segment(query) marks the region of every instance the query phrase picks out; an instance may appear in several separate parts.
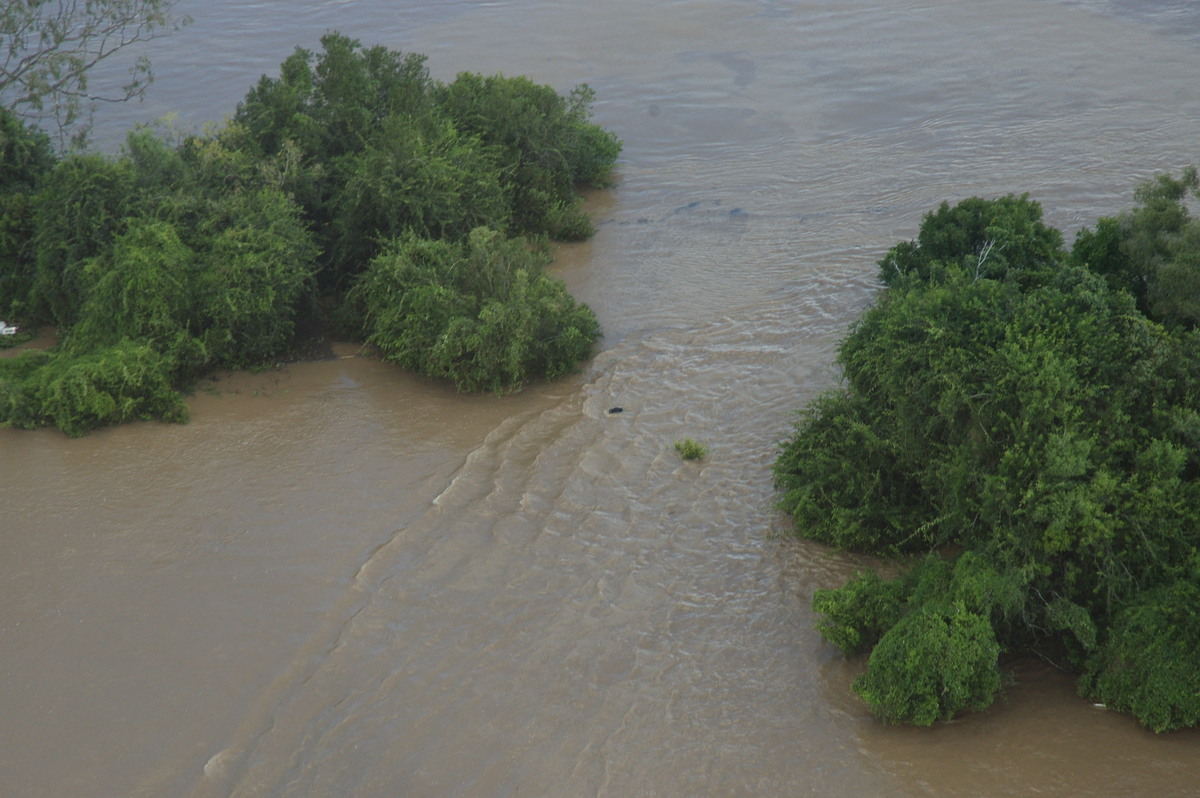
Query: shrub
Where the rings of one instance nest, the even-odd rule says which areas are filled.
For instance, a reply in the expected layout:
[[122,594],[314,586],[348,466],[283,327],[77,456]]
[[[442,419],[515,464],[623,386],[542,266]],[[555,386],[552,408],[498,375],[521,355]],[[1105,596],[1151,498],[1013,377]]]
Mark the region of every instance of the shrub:
[[[63,345],[56,356],[6,368],[5,397],[34,397],[27,413],[9,406],[8,423],[65,423],[73,431],[154,411],[177,417],[175,405],[159,401],[161,383],[181,389],[213,366],[246,367],[273,361],[293,347],[298,317],[315,311],[317,288],[330,291],[333,317],[358,327],[388,359],[453,382],[462,390],[514,391],[530,380],[567,374],[589,355],[600,332],[594,314],[546,272],[545,233],[575,239],[592,232],[575,188],[604,182],[620,148],[615,136],[590,122],[591,91],[582,86],[566,96],[524,79],[462,77],[449,87],[431,80],[421,56],[372,47],[332,32],[323,38],[319,56],[299,49],[282,64],[279,78],[264,77],[240,105],[234,122],[214,135],[181,136],[146,127],[129,134],[122,157],[75,154],[55,163],[46,140],[6,115],[0,116],[0,319],[18,309],[24,322],[43,320],[57,324]],[[129,366],[131,382],[121,382],[109,370]],[[344,306],[339,302],[355,283],[362,286]]]
[[1080,681],[1081,692],[1102,701],[1113,709],[1129,712],[1154,731],[1161,732],[1200,724],[1200,673],[1195,666],[1196,651],[1200,651],[1200,588],[1193,577],[1142,593],[1116,617],[1104,646],[1090,664],[1089,673]]
[[[838,347],[845,383],[805,410],[774,464],[781,508],[792,514],[800,534],[886,556],[925,558],[901,561],[901,575],[890,579],[862,576],[813,597],[823,635],[846,651],[872,650],[869,671],[856,688],[882,718],[923,724],[986,704],[997,681],[995,651],[1023,652],[1053,644],[1081,674],[1081,688],[1160,730],[1198,723],[1193,686],[1177,668],[1199,641],[1183,584],[1196,585],[1194,557],[1200,542],[1200,352],[1185,312],[1197,293],[1187,280],[1176,282],[1175,316],[1159,324],[1149,288],[1140,306],[1126,288],[1129,264],[1169,257],[1186,266],[1192,246],[1182,195],[1195,181],[1190,172],[1183,181],[1159,180],[1137,193],[1144,209],[1080,238],[1070,258],[1053,249],[1061,237],[1040,224],[1040,210],[1026,199],[971,200],[926,216],[917,241],[896,246],[880,263],[888,286]],[[1170,278],[1159,269],[1151,276],[1161,285]]]
[[927,605],[900,620],[883,635],[872,651],[866,673],[856,679],[853,688],[868,704],[876,715],[887,722],[929,726],[939,720],[948,720],[964,710],[979,710],[989,707],[1001,685],[1001,675],[997,664],[1000,648],[988,620],[958,604],[950,606]]
[[284,352],[292,343],[297,305],[311,285],[312,255],[308,234],[299,221],[297,208],[277,189],[236,194],[208,210],[208,237],[190,236],[204,247],[198,251],[184,242],[176,226],[166,221],[132,220],[128,231],[117,238],[109,252],[86,262],[85,269],[92,286],[66,342],[68,351],[77,352],[125,338],[145,340],[175,360],[181,378],[218,365],[238,367],[262,363]]
[[170,421],[186,421],[188,411],[171,383],[175,364],[148,344],[125,340],[78,355],[57,354],[21,357],[11,361],[0,361],[0,422],[28,428],[52,423],[71,436],[78,436],[98,427],[135,420],[160,419]]
[[350,293],[349,302],[361,308],[364,334],[386,359],[419,372],[451,380],[461,391],[512,391],[534,378],[552,378],[570,372],[589,356],[600,329],[589,307],[575,303],[561,282],[544,273],[547,255],[521,238],[507,238],[488,228],[476,228],[464,243],[409,237],[396,241],[374,261]]
[[410,233],[423,238],[463,239],[475,226],[505,227],[510,213],[510,197],[500,178],[504,167],[476,138],[459,134],[450,123],[395,116],[386,119],[360,152],[343,159],[337,166],[337,184],[332,188],[330,203],[331,260],[340,274],[354,274],[378,252],[380,242]]
[[320,55],[299,49],[282,64],[279,78],[264,77],[238,108],[230,144],[267,157],[290,151],[300,166],[286,180],[317,233],[326,266],[321,283],[332,290],[343,291],[390,239],[408,235],[462,239],[475,227],[486,226],[508,234],[544,235],[573,240],[587,237],[593,231],[575,192],[580,185],[604,185],[621,147],[615,136],[589,120],[593,92],[582,85],[565,96],[527,79],[462,73],[449,85],[431,80],[423,56],[361,46],[358,41],[334,32],[323,37]]
[[674,443],[674,447],[683,460],[698,460],[703,458],[709,453],[709,448],[690,437],[687,437]]
[[995,200],[972,197],[952,206],[945,202],[936,211],[925,215],[916,241],[900,243],[887,253],[880,263],[880,278],[889,286],[905,280],[931,281],[948,272],[964,272],[975,279],[986,277],[996,279],[1008,276],[1039,281],[1052,272],[1063,259],[1061,232],[1043,224],[1041,206],[1024,195],[1020,196],[1009,195]]
[[1083,228],[1077,235],[1071,255],[1073,261],[1105,276],[1113,288],[1129,292],[1146,315],[1167,325],[1194,328],[1200,323],[1200,221],[1191,217],[1187,203],[1189,197],[1200,197],[1200,178],[1193,166],[1176,179],[1164,173],[1137,187],[1134,208],[1117,216],[1099,219],[1094,229]]
[[586,86],[579,86],[564,98],[548,86],[539,85],[523,77],[486,76],[462,72],[453,83],[437,88],[436,95],[440,106],[459,129],[478,136],[484,144],[499,149],[501,162],[511,166],[504,176],[511,194],[514,228],[524,233],[543,233],[573,238],[590,236],[591,226],[583,224],[574,191],[578,185],[605,186],[621,146],[616,136],[589,121],[594,92]]
[[35,256],[33,242],[35,233],[36,193],[45,177],[55,166],[53,146],[48,136],[25,123],[10,110],[0,107],[0,319],[25,318],[31,311],[28,301],[35,277]]
[[894,626],[903,614],[908,596],[905,584],[899,579],[883,580],[872,570],[862,570],[840,588],[818,590],[814,595],[812,607],[824,616],[818,625],[822,636],[848,654],[861,653],[872,649],[884,632]]
[[92,286],[84,270],[85,263],[109,250],[118,236],[125,231],[129,219],[140,214],[139,192],[135,188],[136,175],[131,162],[126,159],[111,159],[98,155],[73,155],[61,160],[44,180],[36,198],[36,235],[34,240],[37,273],[34,289],[37,314],[60,327],[68,328],[74,324]]

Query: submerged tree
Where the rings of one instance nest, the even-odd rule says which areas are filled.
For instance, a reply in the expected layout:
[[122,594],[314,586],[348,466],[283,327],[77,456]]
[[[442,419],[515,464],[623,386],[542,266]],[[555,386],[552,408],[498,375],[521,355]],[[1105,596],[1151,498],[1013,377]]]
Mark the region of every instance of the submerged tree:
[[[1168,328],[1144,314],[1110,259],[1092,272],[1096,252],[1134,253],[1146,228],[1188,230],[1187,214],[1168,225],[1127,223],[1102,233],[1116,238],[1099,249],[1096,234],[1084,231],[1070,255],[1061,249],[1061,235],[1041,223],[1039,206],[1022,196],[995,200],[972,199],[927,215],[917,240],[897,245],[879,263],[887,288],[839,347],[845,383],[807,409],[774,464],[781,507],[793,515],[798,533],[845,547],[913,561],[893,580],[865,573],[838,589],[817,591],[813,606],[824,615],[822,634],[847,652],[871,652],[867,670],[854,687],[881,718],[923,724],[989,705],[1002,683],[999,655],[1054,649],[1081,675],[1080,690],[1163,731],[1200,720],[1200,690],[1181,672],[1180,656],[1200,638],[1198,618],[1183,599],[1200,589],[1200,357],[1196,334],[1180,323]],[[1188,237],[1173,231],[1164,247],[1177,262],[1190,263],[1200,246],[1188,250]],[[1160,195],[1143,188],[1140,201]]]
[[461,390],[513,391],[535,377],[553,378],[569,372],[589,354],[601,330],[589,307],[576,303],[561,282],[543,271],[549,259],[544,249],[532,247],[524,240],[507,238],[489,228],[475,228],[464,243],[409,237],[395,242],[376,258],[352,292],[351,301],[362,306],[368,342],[377,347],[384,358],[413,370],[452,381]]
[[549,235],[577,237],[591,232],[579,206],[578,187],[605,182],[620,147],[616,137],[590,121],[591,93],[581,87],[565,97],[525,79],[461,77],[448,87],[430,79],[421,56],[370,47],[336,33],[325,36],[319,57],[301,49],[283,63],[279,78],[262,78],[227,126],[212,134],[169,139],[148,128],[132,132],[120,157],[74,152],[56,161],[45,138],[4,109],[0,116],[0,257],[0,311],[25,323],[52,323],[63,342],[56,352],[0,361],[0,422],[21,426],[53,424],[72,434],[136,418],[183,418],[179,393],[207,369],[275,363],[295,347],[298,320],[327,307],[349,335],[365,337],[387,360],[450,381],[462,390],[512,391],[532,380],[563,375],[589,356],[600,331],[593,313],[546,272]]
[[34,245],[37,192],[45,176],[53,170],[56,159],[50,138],[39,130],[27,124],[8,109],[0,107],[0,318],[8,319],[27,316],[25,305],[36,276]]
[[442,84],[430,78],[423,56],[363,45],[346,36],[332,32],[322,37],[320,54],[300,48],[281,65],[279,77],[264,76],[239,105],[229,145],[264,157],[287,151],[299,166],[288,183],[313,225],[323,252],[322,284],[331,292],[345,291],[389,239],[406,236],[460,240],[482,225],[509,235],[547,236],[562,240],[586,238],[593,230],[580,208],[579,187],[605,185],[621,147],[615,135],[591,121],[592,91],[581,85],[565,95],[526,79],[461,73],[452,83]]
[[1072,253],[1073,260],[1105,276],[1113,287],[1131,293],[1145,314],[1168,326],[1194,328],[1200,325],[1200,220],[1191,216],[1186,203],[1189,197],[1200,198],[1200,179],[1195,168],[1189,168],[1178,178],[1163,174],[1139,187],[1135,194],[1135,208],[1120,215],[1099,220],[1095,228],[1081,230]]
[[293,347],[296,316],[311,305],[316,251],[296,203],[253,168],[239,170],[236,156],[212,141],[193,140],[175,149],[146,131],[130,135],[126,156],[114,159],[93,155],[71,155],[58,162],[37,194],[36,274],[27,307],[34,316],[56,324],[63,343],[53,352],[0,361],[0,421],[26,428],[50,423],[73,435],[99,426],[143,418],[181,420],[187,416],[178,391],[213,367],[242,367],[272,362]]

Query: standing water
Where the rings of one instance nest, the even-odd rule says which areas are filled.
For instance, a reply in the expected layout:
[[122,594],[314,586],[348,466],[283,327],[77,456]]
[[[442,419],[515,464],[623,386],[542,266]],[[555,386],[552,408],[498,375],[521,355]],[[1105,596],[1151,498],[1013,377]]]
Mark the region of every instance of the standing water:
[[[345,0],[182,0],[193,25],[146,48],[159,76],[145,104],[102,109],[96,140],[114,150],[130,125],[172,113],[183,129],[222,119],[261,74],[332,28],[370,43],[427,55],[434,76],[449,80],[458,70],[525,75],[564,91],[584,81],[597,90],[596,120],[625,141],[615,187],[587,198],[600,232],[590,242],[561,248],[555,270],[598,314],[607,336],[581,374],[509,397],[467,396],[341,348],[334,359],[204,381],[191,403],[190,425],[134,424],[71,441],[56,431],[0,431],[0,796],[827,796],[1192,796],[1200,783],[1200,733],[1152,734],[1075,696],[1071,679],[1037,662],[1017,663],[1014,682],[993,709],[929,729],[882,727],[848,691],[863,662],[844,660],[814,632],[813,591],[839,584],[859,563],[809,543],[780,540],[768,469],[797,408],[836,382],[835,343],[874,295],[874,262],[940,201],[1026,191],[1044,204],[1048,222],[1069,232],[1130,205],[1137,182],[1196,161],[1200,131],[1200,22],[1190,3],[1087,0],[678,0],[349,2]],[[690,435],[712,447],[699,463],[681,462],[671,443]]]

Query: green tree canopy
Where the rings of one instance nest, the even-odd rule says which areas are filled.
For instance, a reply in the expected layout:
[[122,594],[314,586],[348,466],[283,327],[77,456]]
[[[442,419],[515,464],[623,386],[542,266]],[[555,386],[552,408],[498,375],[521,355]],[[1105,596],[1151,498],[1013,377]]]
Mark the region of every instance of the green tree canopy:
[[[1082,234],[1073,253],[1063,252],[1059,233],[1042,225],[1040,208],[1025,196],[988,201],[974,198],[925,216],[917,241],[895,246],[879,264],[887,287],[839,346],[844,383],[805,410],[774,464],[781,507],[793,516],[798,533],[844,547],[903,559],[921,554],[894,580],[868,574],[815,596],[824,635],[848,652],[871,652],[867,671],[854,687],[882,719],[923,724],[989,705],[1000,684],[998,655],[1058,647],[1081,676],[1081,689],[1161,730],[1196,723],[1200,693],[1179,689],[1158,693],[1176,671],[1178,653],[1200,633],[1179,599],[1196,585],[1200,529],[1200,460],[1197,334],[1180,322],[1164,327],[1109,269],[1090,270],[1097,238]],[[1178,183],[1162,177],[1136,195],[1143,204],[1172,187],[1159,212],[1176,220],[1153,228],[1181,230]],[[1137,251],[1144,228],[1132,223],[1103,229],[1117,253]],[[1163,245],[1178,262],[1191,257],[1181,235]]]
[[6,108],[0,107],[0,265],[0,317],[7,319],[26,315],[26,305],[36,274],[34,247],[36,205],[34,198],[44,178],[54,167],[56,159],[50,138]]
[[149,417],[183,418],[177,394],[207,369],[274,363],[294,348],[298,320],[327,307],[349,334],[366,338],[385,358],[470,390],[511,391],[532,380],[563,375],[589,356],[600,332],[594,315],[546,272],[548,234],[574,238],[592,231],[575,194],[580,185],[604,183],[620,148],[616,137],[590,121],[591,92],[582,86],[565,97],[525,79],[462,75],[449,87],[430,80],[422,56],[370,47],[335,33],[323,36],[320,56],[299,49],[283,63],[278,79],[265,77],[250,91],[231,123],[211,134],[181,136],[150,127],[132,131],[118,158],[76,151],[56,161],[46,138],[5,110],[0,116],[0,284],[6,291],[0,310],[24,323],[54,323],[62,343],[55,352],[0,362],[0,423],[28,426],[52,423],[75,435],[99,425]]
[[416,371],[452,381],[460,390],[512,391],[535,377],[554,378],[570,371],[588,355],[601,330],[589,307],[575,303],[561,282],[543,271],[549,259],[543,250],[483,227],[474,229],[465,242],[409,237],[394,242],[390,249],[376,257],[352,293],[351,301],[362,306],[368,342],[378,347],[384,358]]
[[578,187],[605,185],[621,146],[616,136],[591,121],[592,90],[580,85],[566,95],[527,79],[462,73],[449,85],[430,79],[424,56],[371,47],[338,33],[324,35],[320,54],[300,48],[282,64],[279,77],[264,76],[239,106],[228,145],[263,157],[285,152],[299,163],[288,184],[314,227],[323,255],[322,284],[333,291],[346,290],[389,239],[406,235],[462,240],[474,227],[485,226],[509,235],[545,235],[564,240],[587,238],[593,229],[579,205]]
[[214,366],[240,367],[269,362],[288,351],[293,342],[297,314],[312,307],[316,250],[296,202],[265,177],[272,169],[236,169],[238,157],[214,141],[191,140],[175,148],[145,130],[130,135],[127,154],[118,158],[77,154],[62,159],[44,179],[34,199],[36,273],[27,307],[58,326],[62,342],[57,351],[0,362],[0,421],[26,427],[51,423],[74,435],[101,425],[154,417],[178,420],[187,417],[177,390]]
[[1188,197],[1200,197],[1200,180],[1194,167],[1185,170],[1179,178],[1164,174],[1140,186],[1135,193],[1135,208],[1118,216],[1099,219],[1094,229],[1085,228],[1078,233],[1072,254],[1073,260],[1106,277],[1112,287],[1129,292],[1146,315],[1169,326],[1197,327],[1200,322],[1200,221],[1192,217],[1186,204]]

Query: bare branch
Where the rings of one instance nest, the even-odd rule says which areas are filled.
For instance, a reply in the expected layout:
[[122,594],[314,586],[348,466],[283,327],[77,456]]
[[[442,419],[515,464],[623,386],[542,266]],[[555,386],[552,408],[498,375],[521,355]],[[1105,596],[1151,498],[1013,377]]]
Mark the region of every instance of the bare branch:
[[175,32],[191,20],[173,15],[175,0],[9,0],[0,12],[0,101],[20,116],[38,122],[53,119],[58,129],[60,147],[69,140],[80,141],[86,136],[95,102],[120,102],[142,97],[153,79],[148,59],[138,58],[130,71],[130,80],[115,93],[95,94],[88,89],[88,73],[95,65],[130,46]]
[[994,247],[995,243],[995,239],[988,239],[981,247],[978,255],[973,278],[977,282],[982,274],[983,266]]

